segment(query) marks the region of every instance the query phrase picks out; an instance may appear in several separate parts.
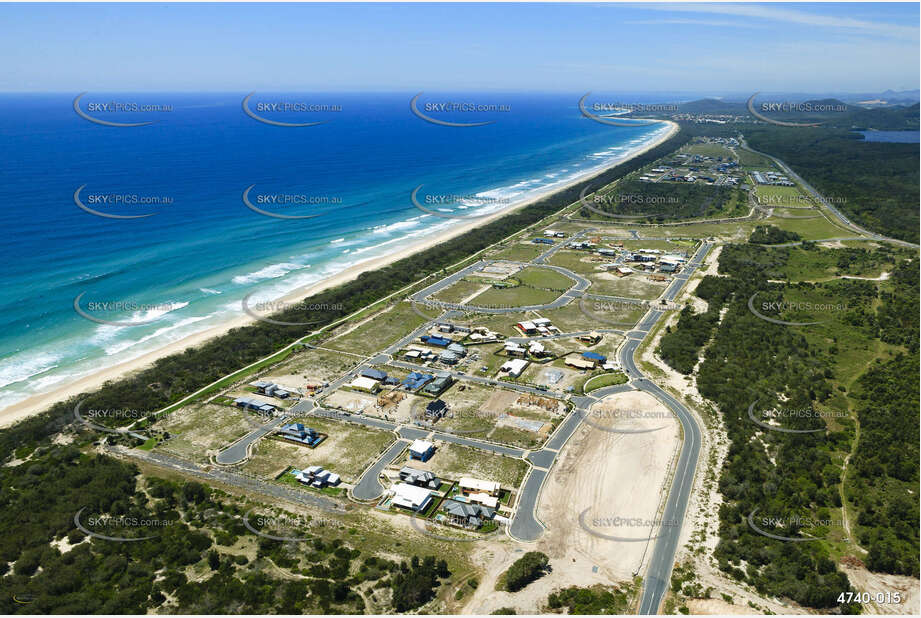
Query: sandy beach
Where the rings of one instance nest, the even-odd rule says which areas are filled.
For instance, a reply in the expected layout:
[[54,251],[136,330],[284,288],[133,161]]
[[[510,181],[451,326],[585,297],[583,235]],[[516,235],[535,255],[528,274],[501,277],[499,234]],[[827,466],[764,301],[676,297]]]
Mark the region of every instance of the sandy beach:
[[[256,319],[244,314],[238,317],[166,345],[156,350],[126,362],[110,366],[44,393],[35,395],[0,410],[0,427],[8,426],[28,416],[42,411],[55,403],[80,393],[97,389],[107,381],[111,381],[148,366],[158,359],[201,344],[234,328],[252,323]],[[465,233],[576,184],[597,176],[611,168],[648,151],[675,135],[680,130],[676,123],[669,121],[661,121],[669,125],[669,130],[660,137],[625,157],[621,157],[602,168],[513,205],[486,217],[468,222],[458,221],[457,225],[438,234],[414,243],[388,255],[366,260],[322,281],[287,294],[280,301],[286,303],[294,303],[327,289],[349,282],[362,273],[377,269]]]

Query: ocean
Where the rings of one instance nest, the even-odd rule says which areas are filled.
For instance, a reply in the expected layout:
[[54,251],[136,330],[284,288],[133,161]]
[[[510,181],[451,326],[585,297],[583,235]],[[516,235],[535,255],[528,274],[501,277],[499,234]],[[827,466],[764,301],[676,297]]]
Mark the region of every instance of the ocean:
[[[85,119],[73,109],[75,93],[0,96],[0,141],[6,154],[0,172],[1,219],[7,232],[0,249],[4,283],[0,299],[0,409],[242,315],[241,299],[263,304],[371,258],[382,256],[465,220],[457,219],[495,211],[597,169],[643,146],[667,129],[666,125],[610,126],[581,117],[577,95],[422,95],[416,108],[426,116],[456,123],[492,122],[479,127],[446,126],[428,122],[410,112],[412,93],[311,95],[256,93],[247,104],[253,114],[272,122],[321,124],[292,127],[263,123],[245,114],[241,102],[246,93],[156,94],[87,93],[77,105],[87,116],[112,123],[154,122],[141,126],[107,126]],[[465,107],[445,112],[438,103],[461,101]],[[420,185],[417,200],[436,216],[414,206],[410,194]]]

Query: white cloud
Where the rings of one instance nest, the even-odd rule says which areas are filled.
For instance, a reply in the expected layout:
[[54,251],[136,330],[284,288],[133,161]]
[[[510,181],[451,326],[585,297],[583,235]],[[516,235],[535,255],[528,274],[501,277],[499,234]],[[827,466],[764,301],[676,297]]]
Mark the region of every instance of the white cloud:
[[816,27],[843,29],[871,34],[903,38],[917,39],[919,35],[918,27],[827,15],[822,15],[774,5],[758,5],[727,3],[713,4],[655,4],[651,3],[633,6],[658,11],[715,14],[729,16],[747,17],[762,20],[769,20]]

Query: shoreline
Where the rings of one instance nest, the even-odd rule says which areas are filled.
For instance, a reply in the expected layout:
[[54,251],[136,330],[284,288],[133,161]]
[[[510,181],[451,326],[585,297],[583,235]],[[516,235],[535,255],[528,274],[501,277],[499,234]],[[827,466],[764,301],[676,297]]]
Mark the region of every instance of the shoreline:
[[[677,134],[679,130],[677,123],[667,120],[661,120],[670,128],[663,135],[631,152],[566,183],[541,192],[497,212],[469,222],[462,222],[434,236],[414,243],[398,251],[357,263],[323,280],[292,291],[276,300],[281,303],[295,303],[328,289],[349,282],[365,272],[376,270],[498,219],[581,182],[592,179],[609,170],[649,151]],[[97,389],[106,383],[147,367],[160,358],[181,352],[188,348],[200,345],[235,328],[252,324],[256,319],[244,314],[170,343],[130,360],[109,366],[67,383],[53,387],[49,391],[32,395],[0,410],[0,428],[9,426],[27,417],[43,411],[55,403],[69,398],[80,393]]]

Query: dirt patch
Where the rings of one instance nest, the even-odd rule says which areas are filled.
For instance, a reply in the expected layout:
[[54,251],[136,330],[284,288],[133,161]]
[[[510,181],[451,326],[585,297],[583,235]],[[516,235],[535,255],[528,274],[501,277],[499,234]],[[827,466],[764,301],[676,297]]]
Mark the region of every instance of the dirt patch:
[[885,614],[918,615],[921,608],[919,601],[919,580],[911,577],[871,572],[865,568],[851,565],[839,564],[840,569],[847,575],[852,585],[859,591],[869,593],[872,598],[879,594],[894,593],[898,592],[901,597],[901,603],[877,603],[873,601],[863,605],[865,613],[874,614]]
[[207,462],[210,457],[262,424],[264,420],[233,406],[213,404],[187,406],[166,416],[155,424],[156,429],[168,431],[173,436],[158,448],[199,463]]
[[[488,614],[501,607],[513,607],[520,613],[538,613],[544,610],[549,593],[564,587],[621,584],[632,582],[634,572],[644,569],[652,547],[646,542],[618,542],[594,536],[580,526],[580,512],[590,509],[583,521],[593,531],[608,535],[648,539],[650,527],[617,521],[615,527],[606,527],[616,518],[654,520],[663,496],[668,465],[675,452],[678,438],[678,423],[657,400],[642,392],[628,392],[607,398],[597,406],[598,412],[589,417],[596,425],[621,429],[640,429],[664,426],[661,430],[643,434],[614,433],[583,424],[566,445],[545,484],[540,500],[538,516],[548,527],[543,536],[533,547],[514,549],[503,546],[491,547],[473,556],[488,563],[487,573],[463,613]],[[495,579],[526,551],[540,550],[549,556],[552,571],[517,593],[494,591]],[[634,409],[650,413],[643,419]],[[656,418],[656,412],[668,418]]]
[[518,398],[518,393],[512,391],[496,390],[490,397],[478,410],[485,415],[497,417],[506,412],[514,403]]
[[339,389],[330,395],[324,400],[324,404],[329,407],[335,408],[354,413],[360,413],[364,412],[376,414],[379,413],[376,395],[341,389]]

